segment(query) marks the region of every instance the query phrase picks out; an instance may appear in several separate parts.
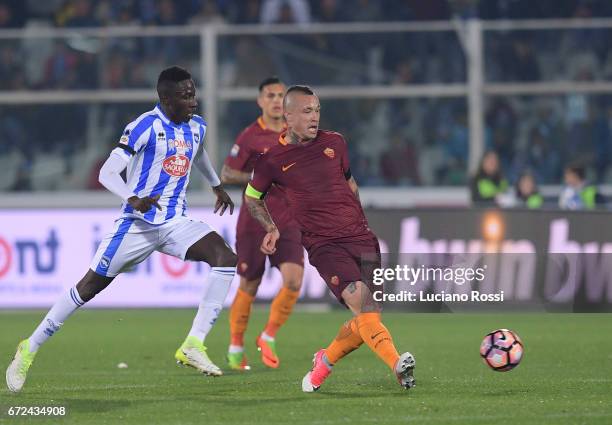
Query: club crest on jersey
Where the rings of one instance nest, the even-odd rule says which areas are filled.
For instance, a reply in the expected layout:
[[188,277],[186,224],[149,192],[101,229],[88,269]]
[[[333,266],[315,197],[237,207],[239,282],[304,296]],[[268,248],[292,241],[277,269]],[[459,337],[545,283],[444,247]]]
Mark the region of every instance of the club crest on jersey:
[[162,167],[165,172],[170,175],[176,177],[182,177],[186,175],[189,168],[190,162],[189,158],[184,155],[177,154],[169,157],[164,160]]
[[102,269],[106,269],[109,267],[110,263],[110,258],[106,256],[102,256],[101,260],[100,260],[99,264]]
[[234,144],[231,149],[230,154],[231,157],[237,157],[240,150],[240,146],[236,144]]
[[326,148],[323,152],[325,155],[331,159],[333,159],[335,157],[335,153],[334,149],[328,148]]
[[199,134],[194,134],[194,139],[195,143],[199,143],[200,138]]

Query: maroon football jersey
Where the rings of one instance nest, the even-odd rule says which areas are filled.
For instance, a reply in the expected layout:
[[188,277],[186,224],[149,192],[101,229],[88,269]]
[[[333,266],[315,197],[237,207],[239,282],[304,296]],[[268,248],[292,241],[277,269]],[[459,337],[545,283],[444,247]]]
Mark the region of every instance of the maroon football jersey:
[[340,238],[363,239],[371,238],[373,234],[368,227],[368,223],[360,203],[351,190],[346,179],[350,167],[346,142],[341,134],[331,131],[319,130],[317,136],[314,140],[300,144],[287,144],[281,134],[276,146],[272,147],[258,159],[250,186],[260,192],[268,192],[275,184],[285,189],[290,208],[302,230],[304,247],[308,248],[323,242]]
[[[252,173],[257,158],[274,146],[278,144],[280,134],[266,127],[260,116],[256,121],[244,129],[238,137],[224,163],[230,168],[248,173]],[[276,224],[281,229],[289,225],[296,225],[288,211],[288,204],[285,196],[280,188],[272,187],[265,199],[266,205]],[[263,231],[261,226],[249,213],[243,200],[237,224],[237,233],[252,231]]]

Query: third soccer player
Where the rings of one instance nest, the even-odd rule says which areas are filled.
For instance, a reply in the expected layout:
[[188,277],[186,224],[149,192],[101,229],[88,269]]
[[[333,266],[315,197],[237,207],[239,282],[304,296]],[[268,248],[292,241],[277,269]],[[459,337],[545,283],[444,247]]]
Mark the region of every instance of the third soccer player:
[[[276,332],[287,320],[299,295],[303,273],[303,249],[301,243],[301,235],[297,224],[293,219],[281,188],[271,186],[266,197],[266,205],[282,232],[277,251],[269,256],[270,264],[280,270],[282,277],[282,286],[271,305],[269,318],[265,329],[256,339],[256,345],[261,354],[262,363],[271,368],[279,368],[279,362],[275,341]],[[260,242],[265,233],[257,221],[250,216],[243,202],[237,225],[237,235],[238,273],[240,277],[240,285],[230,311],[230,322],[231,342],[227,357],[230,368],[237,370],[246,370],[250,368],[244,350],[244,334],[246,330],[252,305],[264,272],[266,256],[259,249]],[[263,114],[239,135],[223,165],[221,179],[224,184],[237,184],[245,186],[249,182],[256,159],[271,147],[277,144],[279,135],[285,128],[282,106],[286,86],[275,76],[265,80],[260,84],[257,102]]]

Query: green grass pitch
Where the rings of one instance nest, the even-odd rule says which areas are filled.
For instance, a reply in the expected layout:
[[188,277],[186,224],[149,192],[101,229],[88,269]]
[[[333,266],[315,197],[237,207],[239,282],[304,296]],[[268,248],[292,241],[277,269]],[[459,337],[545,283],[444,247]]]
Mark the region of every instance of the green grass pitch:
[[[388,369],[365,345],[340,362],[319,393],[302,394],[300,382],[311,363],[312,354],[334,337],[340,324],[350,316],[346,311],[319,313],[296,312],[277,337],[282,366],[277,370],[267,370],[259,361],[253,340],[266,319],[266,311],[255,309],[249,329],[247,352],[253,369],[247,373],[228,372],[221,378],[206,377],[189,368],[179,368],[172,357],[190,325],[194,310],[86,310],[76,313],[42,349],[32,367],[24,390],[16,396],[0,389],[0,423],[151,424],[373,424],[479,424],[502,423],[527,424],[612,424],[612,314],[544,314],[385,314],[384,319],[400,351],[410,351],[415,355],[417,387],[409,391],[402,390]],[[504,373],[493,372],[482,363],[478,351],[482,337],[488,332],[501,326],[516,330],[525,342],[525,358],[517,369]],[[3,371],[8,364],[20,339],[29,334],[44,312],[0,312],[0,355]],[[64,418],[45,419],[6,416],[8,406],[51,406],[66,406],[68,413]],[[220,366],[225,366],[224,356],[228,341],[227,313],[223,314],[207,340],[210,356]],[[116,368],[119,362],[127,362],[128,369]]]

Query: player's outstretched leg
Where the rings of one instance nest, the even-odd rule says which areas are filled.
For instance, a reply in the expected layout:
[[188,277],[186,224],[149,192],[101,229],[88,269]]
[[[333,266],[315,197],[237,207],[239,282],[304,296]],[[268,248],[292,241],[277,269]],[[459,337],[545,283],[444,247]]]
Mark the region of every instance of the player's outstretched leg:
[[186,254],[186,260],[204,261],[212,266],[204,285],[203,295],[198,307],[198,311],[193,321],[192,327],[183,343],[175,352],[175,360],[180,364],[192,367],[199,371],[208,375],[217,376],[223,375],[221,369],[214,364],[207,355],[207,349],[204,342],[207,335],[216,321],[221,311],[236,269],[236,256],[222,238],[214,231],[205,236],[189,248]]
[[241,277],[240,286],[237,292],[231,307],[229,316],[230,332],[230,345],[228,349],[227,357],[228,365],[231,369],[244,371],[250,369],[244,350],[244,334],[247,328],[252,305],[261,279],[248,280],[244,277]]
[[303,274],[303,266],[292,263],[283,263],[279,266],[283,279],[283,285],[271,304],[269,319],[264,330],[256,339],[256,345],[261,354],[261,361],[268,367],[277,369],[280,365],[280,360],[277,353],[276,346],[276,333],[287,321],[299,296]]
[[302,390],[305,392],[313,392],[318,390],[331,373],[333,365],[337,363],[342,358],[358,348],[363,344],[363,340],[358,332],[356,319],[354,318],[342,325],[336,337],[328,347],[315,353],[313,360],[313,367],[304,377],[302,381]]
[[6,371],[6,381],[8,389],[12,392],[19,392],[25,383],[28,371],[35,357],[40,346],[58,331],[68,317],[108,285],[114,279],[110,277],[105,277],[97,274],[90,269],[79,283],[62,294],[29,338],[23,340],[19,343],[15,356]]
[[187,337],[181,346],[176,350],[175,357],[177,363],[192,367],[203,373],[214,376],[218,376],[222,375],[221,369],[212,362],[207,354],[207,349],[204,343],[205,339],[215,322],[222,309],[223,304],[235,272],[235,267],[212,267],[205,284],[204,293],[199,305],[197,313],[193,321],[192,327]]
[[400,356],[397,351],[394,344],[390,333],[381,321],[380,309],[373,300],[371,293],[367,287],[363,282],[354,282],[347,286],[342,295],[347,305],[357,315],[356,318],[358,331],[363,340],[368,346],[395,374],[401,386],[407,389],[415,386],[415,381],[413,376],[415,364],[414,357],[409,353],[405,353]]

